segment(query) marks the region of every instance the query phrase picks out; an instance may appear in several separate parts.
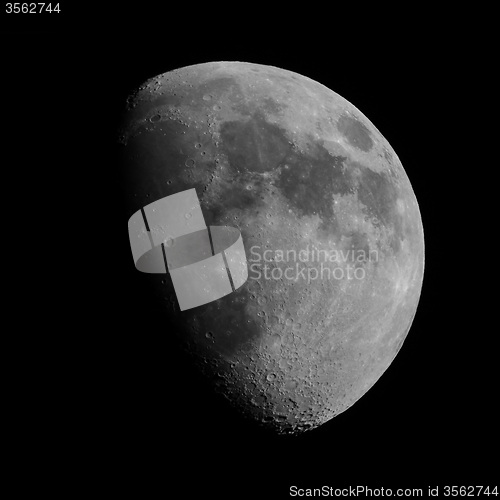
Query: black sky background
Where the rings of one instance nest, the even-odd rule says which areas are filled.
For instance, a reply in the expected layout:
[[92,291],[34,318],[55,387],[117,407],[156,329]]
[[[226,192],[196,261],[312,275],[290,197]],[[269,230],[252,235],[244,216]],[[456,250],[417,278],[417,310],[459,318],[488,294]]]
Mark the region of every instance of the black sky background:
[[[493,327],[488,327],[484,261],[473,254],[479,251],[471,240],[470,201],[471,163],[463,149],[465,77],[478,67],[458,33],[443,33],[430,22],[407,34],[403,28],[366,31],[357,24],[337,21],[333,27],[306,23],[298,14],[276,27],[264,16],[251,29],[244,23],[186,23],[176,16],[147,21],[110,15],[91,22],[92,17],[67,17],[65,25],[12,24],[4,28],[3,90],[8,163],[4,193],[7,207],[17,207],[33,230],[36,253],[28,252],[34,286],[30,294],[36,315],[24,313],[12,334],[15,346],[11,351],[16,368],[13,413],[40,462],[53,452],[65,465],[65,474],[75,491],[100,478],[111,491],[136,491],[143,495],[151,488],[160,488],[168,498],[181,498],[186,488],[195,499],[211,492],[220,498],[287,498],[289,486],[314,487],[359,485],[412,488],[449,484],[494,484],[496,460],[489,455],[498,445],[497,374]],[[186,65],[219,60],[235,60],[278,66],[312,78],[337,92],[361,110],[388,140],[400,158],[418,199],[425,231],[426,265],[421,300],[411,329],[396,359],[374,387],[347,411],[317,429],[296,437],[276,437],[256,428],[229,408],[161,330],[147,295],[135,289],[113,142],[126,95],[148,78]],[[480,237],[481,231],[476,223],[472,232]]]

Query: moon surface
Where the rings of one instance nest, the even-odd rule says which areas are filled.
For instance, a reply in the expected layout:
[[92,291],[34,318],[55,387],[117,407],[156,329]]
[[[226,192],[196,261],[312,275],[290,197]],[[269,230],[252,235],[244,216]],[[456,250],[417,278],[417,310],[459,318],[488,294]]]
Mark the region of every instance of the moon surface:
[[248,265],[248,279],[240,289],[215,301],[183,312],[179,310],[170,275],[144,275],[144,284],[163,300],[165,336],[176,334],[183,341],[201,370],[239,411],[279,433],[297,433],[317,427],[350,407],[374,384],[394,359],[410,328],[420,297],[424,267],[423,229],[417,201],[408,178],[394,150],[366,116],[345,99],[312,79],[280,68],[240,62],[213,62],[186,67],[151,78],[128,98],[119,137],[119,163],[129,211],[123,221],[149,203],[195,187],[207,225],[236,227],[242,234]]

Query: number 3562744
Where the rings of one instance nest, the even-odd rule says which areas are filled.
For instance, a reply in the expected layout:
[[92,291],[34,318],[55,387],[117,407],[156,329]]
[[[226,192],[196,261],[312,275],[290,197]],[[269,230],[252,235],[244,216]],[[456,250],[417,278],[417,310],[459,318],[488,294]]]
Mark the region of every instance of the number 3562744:
[[20,13],[24,14],[49,13],[60,13],[60,8],[59,3],[54,5],[50,3],[19,3],[6,3],[6,13],[11,13],[16,14]]

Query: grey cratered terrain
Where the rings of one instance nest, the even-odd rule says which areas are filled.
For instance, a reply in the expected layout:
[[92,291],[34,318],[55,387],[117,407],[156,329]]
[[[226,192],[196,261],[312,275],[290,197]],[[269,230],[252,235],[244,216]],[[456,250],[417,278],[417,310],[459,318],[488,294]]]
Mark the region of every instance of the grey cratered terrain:
[[372,386],[391,363],[407,335],[418,304],[424,269],[423,229],[417,202],[408,178],[395,152],[367,117],[341,96],[309,78],[279,68],[239,62],[217,62],[184,67],[149,80],[128,99],[120,137],[120,164],[130,206],[124,220],[145,205],[173,194],[195,187],[207,225],[237,227],[241,232],[248,262],[248,281],[235,292],[208,304],[180,312],[169,275],[146,275],[145,280],[164,300],[165,335],[177,334],[184,340],[207,377],[239,410],[281,433],[298,432],[316,427],[348,408]]

